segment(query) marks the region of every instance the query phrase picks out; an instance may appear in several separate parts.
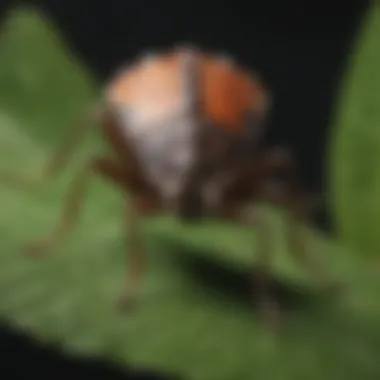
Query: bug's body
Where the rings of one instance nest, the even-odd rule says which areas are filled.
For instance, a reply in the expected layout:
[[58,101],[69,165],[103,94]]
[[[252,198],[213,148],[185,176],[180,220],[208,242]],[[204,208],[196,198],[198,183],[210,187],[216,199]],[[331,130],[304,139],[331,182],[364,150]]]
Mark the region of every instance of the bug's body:
[[[105,90],[106,100],[119,122],[113,125],[119,131],[120,139],[132,140],[136,157],[140,162],[142,174],[147,182],[156,190],[157,198],[164,207],[180,208],[187,199],[180,196],[186,192],[187,179],[202,155],[202,168],[204,172],[192,194],[199,197],[199,206],[203,211],[216,212],[212,207],[218,197],[222,196],[223,185],[233,165],[247,158],[244,153],[254,152],[254,143],[262,131],[262,123],[252,124],[250,116],[255,115],[259,121],[265,114],[268,95],[260,82],[228,59],[181,49],[164,54],[143,57],[135,64],[120,71]],[[203,136],[203,148],[200,141]]]
[[[101,107],[96,109],[101,129],[112,154],[108,157],[93,156],[73,182],[63,214],[53,233],[33,247],[33,253],[39,253],[57,243],[71,228],[78,215],[88,172],[95,172],[129,193],[126,212],[129,218],[129,238],[130,274],[122,301],[130,300],[144,268],[143,249],[139,235],[139,219],[148,213],[168,210],[185,220],[196,220],[204,215],[229,218],[241,223],[255,224],[260,231],[258,262],[262,271],[256,282],[265,315],[273,316],[273,301],[268,292],[271,251],[267,244],[271,241],[270,228],[263,214],[254,213],[253,208],[258,201],[279,202],[285,207],[289,240],[295,253],[314,259],[305,245],[304,236],[298,224],[307,218],[305,196],[301,193],[289,152],[278,150],[258,151],[258,144],[263,133],[268,106],[268,92],[259,80],[229,59],[191,49],[178,48],[165,53],[146,56],[118,72],[106,88]],[[58,153],[45,174],[53,176],[61,168],[70,154],[77,139],[79,129],[74,131],[74,139]],[[273,188],[273,175],[279,170],[287,176]]]

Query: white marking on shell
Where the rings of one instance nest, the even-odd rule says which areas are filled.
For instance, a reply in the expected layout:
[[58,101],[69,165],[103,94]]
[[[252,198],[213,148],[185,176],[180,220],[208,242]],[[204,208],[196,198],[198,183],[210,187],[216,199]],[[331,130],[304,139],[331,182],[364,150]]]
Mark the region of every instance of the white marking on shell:
[[183,117],[157,120],[154,124],[136,124],[134,119],[130,117],[130,111],[124,108],[120,108],[119,112],[122,122],[124,131],[134,142],[137,153],[143,165],[143,169],[148,177],[158,188],[164,198],[171,198],[177,196],[181,188],[186,173],[191,167],[194,159],[192,141],[191,135],[193,130],[191,121]]
[[133,140],[144,170],[149,179],[157,186],[164,198],[172,198],[179,194],[186,174],[193,165],[194,158],[194,143],[193,134],[195,130],[191,115],[187,112],[191,106],[195,90],[192,75],[196,57],[193,50],[181,50],[180,78],[181,82],[181,93],[176,104],[170,103],[165,103],[165,98],[161,100],[159,87],[156,94],[153,90],[147,94],[143,85],[136,89],[135,96],[136,101],[128,108],[122,106],[118,108],[120,117],[125,134]]

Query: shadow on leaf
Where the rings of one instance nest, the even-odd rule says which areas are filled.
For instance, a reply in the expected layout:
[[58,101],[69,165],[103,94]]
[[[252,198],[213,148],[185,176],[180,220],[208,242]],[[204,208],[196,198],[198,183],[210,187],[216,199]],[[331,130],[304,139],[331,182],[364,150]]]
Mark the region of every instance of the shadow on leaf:
[[[190,279],[194,286],[199,288],[199,292],[204,297],[209,297],[213,299],[224,300],[239,304],[245,307],[252,305],[257,308],[256,295],[255,280],[258,274],[258,268],[238,267],[212,258],[216,256],[208,252],[174,243],[168,239],[162,240],[167,248],[165,251],[171,256],[171,259],[184,275]],[[279,303],[281,308],[287,311],[296,310],[304,310],[312,308],[318,303],[323,302],[323,294],[305,286],[301,286],[290,280],[287,281],[273,276],[270,279],[270,287]]]

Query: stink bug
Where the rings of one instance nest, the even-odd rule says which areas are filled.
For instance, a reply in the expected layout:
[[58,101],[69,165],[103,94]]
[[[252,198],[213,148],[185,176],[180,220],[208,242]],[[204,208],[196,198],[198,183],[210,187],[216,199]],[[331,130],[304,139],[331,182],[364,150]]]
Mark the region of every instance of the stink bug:
[[[287,219],[286,225],[292,252],[317,264],[300,226],[309,219],[309,198],[302,190],[291,153],[285,148],[262,149],[261,145],[270,103],[270,94],[259,79],[229,58],[182,46],[165,52],[142,56],[131,64],[119,70],[106,86],[101,104],[90,110],[90,117],[99,124],[100,132],[106,141],[110,152],[109,156],[95,156],[89,159],[72,183],[61,219],[52,233],[29,247],[32,254],[41,254],[52,248],[65,236],[76,220],[84,193],[84,186],[90,173],[96,173],[130,194],[126,197],[129,241],[128,253],[130,261],[121,300],[124,306],[133,300],[145,267],[144,250],[140,237],[140,220],[145,215],[167,211],[172,213],[185,223],[195,223],[204,217],[223,218],[255,226],[260,233],[257,249],[260,275],[255,278],[262,313],[271,320],[277,317],[277,307],[269,288],[269,272],[272,255],[270,227],[264,214],[255,207],[260,201],[282,205]],[[55,176],[70,156],[83,128],[79,125],[74,131],[73,138],[59,150],[44,174],[44,178]],[[316,267],[322,279],[328,279],[319,263]],[[275,180],[277,174],[282,174],[281,180]]]

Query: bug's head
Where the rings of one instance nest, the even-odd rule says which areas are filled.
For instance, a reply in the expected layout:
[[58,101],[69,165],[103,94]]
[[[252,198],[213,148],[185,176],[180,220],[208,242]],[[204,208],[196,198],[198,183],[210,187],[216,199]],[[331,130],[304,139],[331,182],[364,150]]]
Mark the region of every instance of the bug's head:
[[214,178],[210,177],[198,182],[196,181],[188,183],[188,186],[183,188],[183,190],[180,194],[177,205],[177,214],[182,220],[189,221],[196,221],[205,216],[218,214],[218,210],[223,209],[224,203],[224,192],[225,186],[224,179],[222,176],[219,178]]

